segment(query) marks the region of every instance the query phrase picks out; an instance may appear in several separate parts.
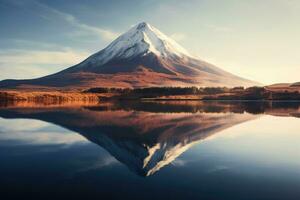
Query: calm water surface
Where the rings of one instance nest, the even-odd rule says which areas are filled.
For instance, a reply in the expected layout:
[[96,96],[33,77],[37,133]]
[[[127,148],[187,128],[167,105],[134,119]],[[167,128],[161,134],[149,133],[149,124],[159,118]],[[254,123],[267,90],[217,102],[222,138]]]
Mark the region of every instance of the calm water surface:
[[195,199],[220,200],[269,199],[300,200],[300,108],[298,103],[218,102],[147,102],[145,103],[128,103],[108,104],[90,107],[16,107],[12,106],[0,108],[0,183],[1,199],[92,199]]

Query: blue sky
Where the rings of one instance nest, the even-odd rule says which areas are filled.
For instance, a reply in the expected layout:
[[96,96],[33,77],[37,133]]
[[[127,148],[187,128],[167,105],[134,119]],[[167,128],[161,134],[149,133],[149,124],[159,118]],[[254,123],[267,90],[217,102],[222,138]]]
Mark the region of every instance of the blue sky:
[[191,53],[226,70],[241,76],[268,84],[279,82],[293,82],[300,81],[299,73],[300,69],[300,11],[300,1],[296,0],[163,0],[91,0],[87,1],[77,0],[0,0],[0,79],[13,78],[31,78],[55,72],[78,63],[89,55],[100,50],[120,34],[126,31],[133,25],[142,21],[146,21],[174,39],[183,46]]

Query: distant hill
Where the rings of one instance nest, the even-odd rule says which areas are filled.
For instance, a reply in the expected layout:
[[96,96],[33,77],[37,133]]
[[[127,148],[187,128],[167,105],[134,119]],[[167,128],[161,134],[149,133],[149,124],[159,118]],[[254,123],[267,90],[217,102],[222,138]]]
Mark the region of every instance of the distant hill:
[[298,92],[296,91],[300,92],[300,82],[295,82],[297,83],[279,83],[266,86],[264,87],[272,91],[278,91],[285,92],[283,91],[294,92]]

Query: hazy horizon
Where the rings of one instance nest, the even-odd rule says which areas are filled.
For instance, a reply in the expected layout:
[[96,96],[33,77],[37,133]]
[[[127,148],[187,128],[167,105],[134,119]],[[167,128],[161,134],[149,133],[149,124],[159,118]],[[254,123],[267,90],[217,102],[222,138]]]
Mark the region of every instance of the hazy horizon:
[[127,31],[132,26],[144,20],[175,40],[192,54],[225,70],[245,78],[267,84],[287,82],[299,82],[298,73],[300,69],[300,57],[298,56],[300,40],[298,36],[300,32],[299,24],[300,20],[300,2],[295,0],[286,0],[242,1],[232,0],[222,1],[196,0],[184,1],[174,0],[160,1],[156,0],[142,1],[135,0],[131,1],[119,0],[109,2],[92,0],[87,4],[79,1],[37,0],[0,0],[0,16],[1,34],[0,43],[1,47],[0,54],[0,80],[10,78],[21,79],[38,77],[53,73],[78,63],[90,55],[104,48],[119,35]]

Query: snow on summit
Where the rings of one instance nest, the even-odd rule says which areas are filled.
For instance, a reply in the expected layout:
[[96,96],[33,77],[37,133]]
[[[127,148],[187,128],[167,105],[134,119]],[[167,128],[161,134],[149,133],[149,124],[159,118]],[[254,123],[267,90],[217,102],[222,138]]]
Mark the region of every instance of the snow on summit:
[[172,39],[167,36],[146,22],[143,22],[138,24],[133,27],[128,31],[120,36],[104,49],[97,53],[92,56],[90,61],[99,64],[104,64],[113,59],[124,59],[132,57],[141,55],[145,55],[149,53],[153,53],[158,56],[163,57],[175,57],[173,56],[182,57],[191,57],[189,53],[182,47]]

